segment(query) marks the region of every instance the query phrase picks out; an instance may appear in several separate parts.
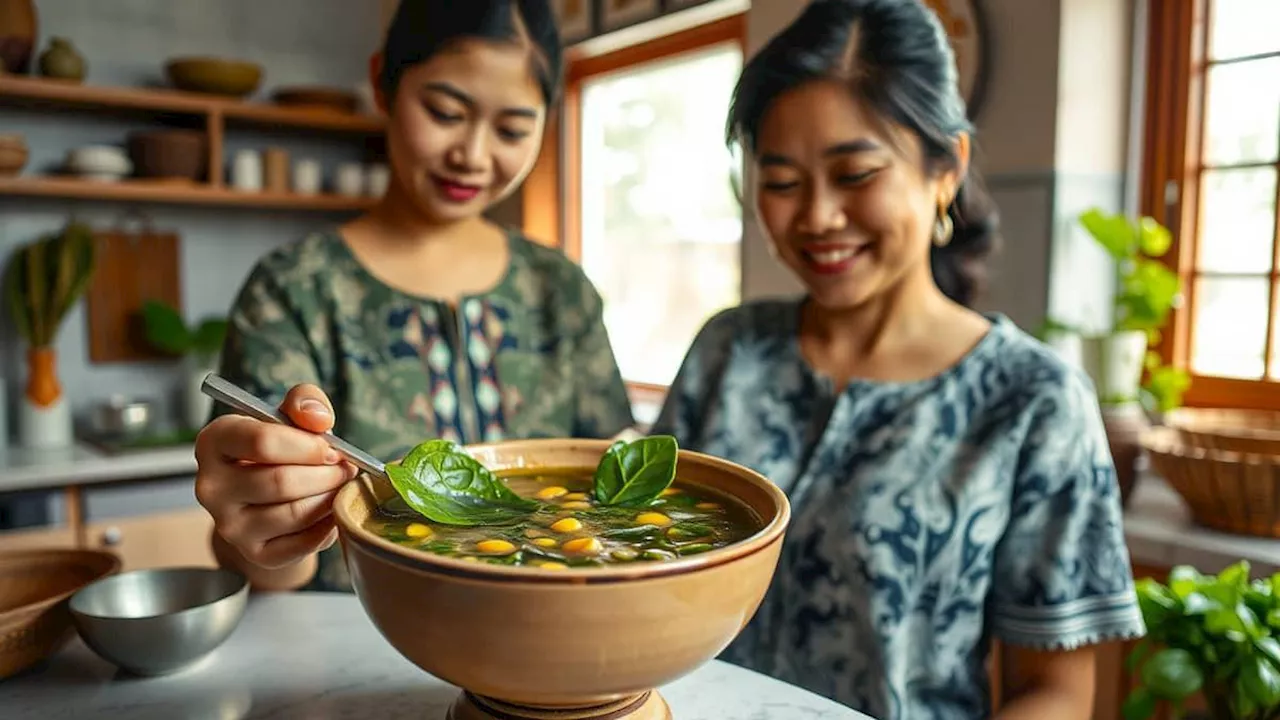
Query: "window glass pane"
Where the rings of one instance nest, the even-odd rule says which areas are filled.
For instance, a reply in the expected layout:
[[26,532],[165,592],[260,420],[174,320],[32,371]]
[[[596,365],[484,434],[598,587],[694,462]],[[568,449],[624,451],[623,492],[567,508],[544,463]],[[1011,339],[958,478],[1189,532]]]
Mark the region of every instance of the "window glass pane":
[[1280,3],[1275,0],[1213,0],[1210,16],[1212,24],[1210,43],[1210,54],[1215,60],[1247,56],[1280,50]]
[[1268,277],[1228,278],[1203,277],[1197,281],[1194,300],[1193,341],[1191,364],[1194,373],[1205,375],[1260,380],[1264,374],[1264,351],[1269,299],[1269,281]]
[[722,140],[730,95],[742,65],[741,51],[734,44],[651,64],[590,82],[584,86],[582,106],[582,264],[606,301],[605,319],[622,373],[628,381],[669,384],[699,327],[715,312],[740,300],[741,207],[731,185],[732,157]]
[[[1218,165],[1276,161],[1280,151],[1280,57],[1212,66],[1208,71],[1206,121],[1204,144],[1204,159],[1207,164]],[[1280,0],[1275,0],[1276,7],[1280,7]],[[1275,32],[1280,35],[1280,26]]]
[[1201,220],[1197,251],[1199,269],[1206,272],[1258,274],[1271,271],[1273,239],[1275,231],[1276,169],[1267,168],[1205,171],[1202,181]]

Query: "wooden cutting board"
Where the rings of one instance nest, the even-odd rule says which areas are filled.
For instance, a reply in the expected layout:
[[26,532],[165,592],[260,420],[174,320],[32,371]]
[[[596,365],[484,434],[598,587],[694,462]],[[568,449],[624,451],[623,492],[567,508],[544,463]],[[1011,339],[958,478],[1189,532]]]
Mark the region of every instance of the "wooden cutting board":
[[166,356],[150,348],[146,341],[140,312],[146,300],[156,300],[168,304],[182,314],[178,234],[170,232],[157,232],[145,225],[140,230],[128,231],[120,227],[95,233],[96,268],[86,295],[90,358],[93,363],[104,363],[149,360]]

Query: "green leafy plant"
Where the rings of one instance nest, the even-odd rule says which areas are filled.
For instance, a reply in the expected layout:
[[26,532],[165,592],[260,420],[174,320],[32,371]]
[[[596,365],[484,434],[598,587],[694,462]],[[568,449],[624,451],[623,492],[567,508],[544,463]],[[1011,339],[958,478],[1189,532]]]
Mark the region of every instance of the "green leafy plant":
[[[423,442],[412,449],[400,462],[387,464],[386,471],[396,492],[409,507],[433,522],[462,526],[510,524],[543,507],[541,503],[521,497],[512,491],[491,471],[452,441],[436,439]],[[670,436],[651,436],[628,442],[619,440],[609,447],[598,464],[594,476],[594,491],[597,499],[602,505],[632,508],[651,504],[674,480],[678,451],[675,438]]]
[[220,352],[227,332],[227,320],[210,316],[194,327],[189,327],[175,308],[163,302],[150,300],[143,303],[142,316],[147,342],[161,352],[179,356],[195,354],[203,361],[210,360]]
[[[1108,214],[1094,207],[1078,216],[1080,224],[1116,262],[1118,273],[1112,318],[1112,332],[1141,331],[1147,333],[1149,345],[1158,344],[1171,312],[1181,300],[1182,284],[1177,274],[1158,259],[1167,254],[1172,244],[1172,236],[1168,229],[1152,218],[1145,216],[1135,220],[1121,213]],[[1162,412],[1174,409],[1181,404],[1183,395],[1190,385],[1190,377],[1184,370],[1164,364],[1158,353],[1148,352],[1145,362],[1147,377],[1141,388],[1153,406]]]
[[92,230],[84,224],[71,222],[59,232],[45,236],[14,251],[10,258],[5,273],[6,303],[19,334],[32,348],[44,348],[52,345],[67,313],[86,291],[95,267],[95,254]]
[[1269,720],[1280,717],[1280,579],[1280,575],[1250,580],[1250,565],[1242,560],[1216,575],[1204,575],[1187,565],[1173,568],[1166,585],[1149,578],[1139,581],[1135,590],[1147,628],[1147,636],[1128,657],[1129,668],[1136,671],[1139,683],[1124,702],[1125,720],[1144,720],[1152,716],[1160,702],[1171,704],[1179,713],[1186,699],[1202,692],[1215,720]]
[[594,477],[594,495],[601,504],[632,507],[650,504],[674,481],[679,446],[673,436],[651,436],[630,442],[616,441],[605,453],[601,459]]

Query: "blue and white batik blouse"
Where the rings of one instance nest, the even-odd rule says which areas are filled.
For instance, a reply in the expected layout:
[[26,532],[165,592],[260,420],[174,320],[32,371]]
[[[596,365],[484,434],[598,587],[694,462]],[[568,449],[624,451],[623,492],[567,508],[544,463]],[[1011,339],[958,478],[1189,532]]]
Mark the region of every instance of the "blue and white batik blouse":
[[755,469],[787,491],[794,514],[771,588],[754,618],[721,658],[814,691],[881,720],[949,720],[987,717],[990,683],[985,666],[990,637],[1036,649],[1064,649],[1143,634],[1122,527],[1118,487],[1091,381],[1001,315],[991,315],[992,329],[958,364],[934,378],[913,382],[853,381],[840,391],[806,364],[798,348],[800,301],[761,301],[722,312],[701,329],[680,370],[652,432],[675,434],[682,447],[713,454]]

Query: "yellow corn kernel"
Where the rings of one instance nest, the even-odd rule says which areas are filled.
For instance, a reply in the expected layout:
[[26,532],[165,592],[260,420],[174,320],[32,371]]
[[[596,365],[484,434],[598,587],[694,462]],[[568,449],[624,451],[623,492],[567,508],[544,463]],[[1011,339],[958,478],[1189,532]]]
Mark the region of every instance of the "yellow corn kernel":
[[566,517],[555,522],[550,527],[554,532],[565,533],[574,532],[582,528],[582,523],[574,517]]
[[479,559],[473,556],[466,556],[460,559],[466,562],[479,562]]
[[636,516],[635,521],[636,525],[654,525],[660,527],[665,527],[671,524],[672,520],[665,515],[655,512],[645,512]]
[[589,499],[586,493],[578,492],[573,492],[567,494],[563,496],[563,499],[567,501],[584,501]]
[[548,570],[564,570],[568,568],[565,564],[551,561],[545,561],[537,564],[537,567]]
[[695,505],[695,508],[701,510],[715,510],[720,509],[720,505],[718,503],[710,502],[700,502]]
[[669,487],[660,492],[660,497],[666,497],[680,494],[681,490],[673,487]]
[[419,523],[412,523],[406,527],[406,534],[411,538],[419,539],[431,536],[433,533],[432,529],[427,525]]
[[478,542],[476,546],[477,550],[483,553],[495,555],[506,555],[514,552],[516,548],[514,544],[505,540],[497,539],[490,539]]
[[558,544],[556,540],[546,537],[534,538],[532,542],[536,545],[546,548],[554,548]]
[[542,500],[550,500],[564,495],[568,492],[566,488],[559,486],[548,486],[538,491],[535,495],[536,498]]
[[562,508],[572,510],[577,510],[590,509],[591,507],[590,503],[583,501],[573,501],[569,502],[566,502],[561,505]]
[[601,542],[596,537],[579,537],[565,542],[561,548],[568,553],[587,555],[595,555],[602,551],[603,547]]

